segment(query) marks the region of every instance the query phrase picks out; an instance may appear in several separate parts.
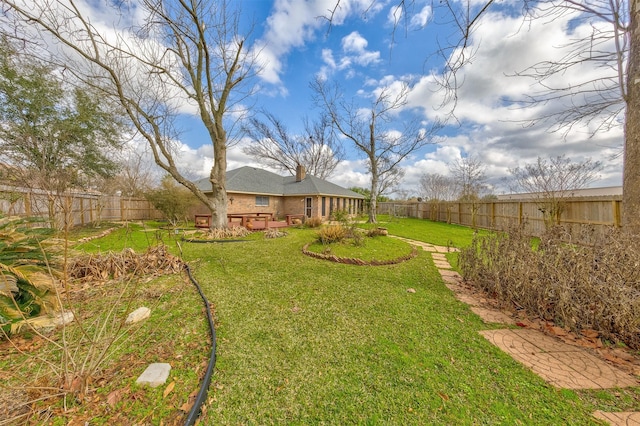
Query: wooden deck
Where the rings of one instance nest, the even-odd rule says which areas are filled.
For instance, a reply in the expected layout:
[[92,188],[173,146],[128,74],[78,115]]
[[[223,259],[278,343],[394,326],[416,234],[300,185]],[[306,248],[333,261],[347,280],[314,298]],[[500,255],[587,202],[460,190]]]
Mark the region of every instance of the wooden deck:
[[[281,228],[291,226],[285,221],[267,221],[267,228]],[[262,220],[252,222],[253,230],[261,230],[265,229],[265,222]],[[229,221],[228,225],[229,227],[238,226],[243,226],[237,221]]]
[[[304,216],[302,215],[287,215],[287,220],[285,221],[273,220],[272,214],[268,213],[259,213],[255,214],[228,214],[228,227],[243,226],[255,230],[260,230],[272,228],[281,228],[290,226],[294,224],[292,218],[293,217]],[[197,214],[195,217],[195,224],[196,228],[209,228],[211,225],[211,215],[207,214]]]

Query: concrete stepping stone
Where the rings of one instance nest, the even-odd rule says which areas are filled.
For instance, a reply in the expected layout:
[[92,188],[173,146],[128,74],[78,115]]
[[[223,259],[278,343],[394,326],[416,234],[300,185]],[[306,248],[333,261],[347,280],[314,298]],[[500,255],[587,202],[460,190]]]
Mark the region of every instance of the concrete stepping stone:
[[457,298],[456,299],[472,307],[480,307],[482,304],[482,300],[477,297],[471,294],[462,292],[463,293],[456,293],[453,295]]
[[595,418],[608,422],[611,426],[625,426],[640,425],[640,412],[609,412],[597,411],[593,414]]
[[494,323],[511,325],[515,325],[515,320],[510,316],[498,310],[485,308],[476,306],[473,306],[469,308],[477,315],[481,318],[483,322],[488,323]]
[[436,260],[434,258],[434,265],[439,269],[443,269],[447,270],[452,269],[451,265],[446,261],[442,261]]
[[451,270],[439,270],[440,273],[443,278],[448,277],[453,277],[459,279],[460,283],[462,280],[462,278],[458,272]]
[[151,310],[147,307],[141,307],[130,313],[125,321],[125,324],[133,324],[141,321],[150,317],[151,313]]
[[165,384],[169,376],[171,368],[170,364],[166,363],[151,363],[145,370],[138,378],[136,381],[137,384],[144,385],[152,387],[157,387]]
[[558,388],[573,389],[600,389],[629,387],[640,385],[632,376],[608,364],[601,359],[581,349],[562,342],[535,330],[525,329],[516,330],[495,330],[481,331],[480,333],[491,342],[536,373],[549,383]]

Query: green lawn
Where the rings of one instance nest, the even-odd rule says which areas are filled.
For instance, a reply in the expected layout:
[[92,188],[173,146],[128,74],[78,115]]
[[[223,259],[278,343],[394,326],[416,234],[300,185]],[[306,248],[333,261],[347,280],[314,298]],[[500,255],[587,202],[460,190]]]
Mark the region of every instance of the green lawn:
[[[444,286],[428,254],[423,252],[413,260],[393,266],[369,267],[342,265],[306,257],[301,252],[302,245],[314,238],[313,230],[291,230],[286,238],[240,243],[183,246],[185,258],[193,263],[196,277],[215,306],[218,335],[218,360],[207,418],[213,424],[594,424],[591,418],[592,407],[582,402],[575,392],[556,390],[486,341],[477,331],[488,328]],[[406,292],[409,287],[417,290],[415,294]]]
[[[133,247],[139,250],[158,241],[166,242],[176,254],[181,251],[214,308],[218,340],[217,364],[201,424],[367,424],[414,425],[503,424],[578,425],[597,424],[590,414],[597,409],[640,409],[640,390],[584,392],[557,390],[489,343],[477,331],[489,328],[445,287],[428,253],[420,251],[416,258],[391,266],[359,266],[339,264],[304,256],[302,247],[316,238],[316,229],[289,229],[286,237],[265,240],[259,232],[242,242],[212,243],[181,243],[174,233],[147,225],[133,225],[78,247],[93,252]],[[202,307],[190,285],[180,276],[151,280],[139,291],[141,303],[152,304],[152,318],[114,359],[117,372],[98,393],[104,398],[97,403],[102,411],[91,414],[79,409],[83,419],[92,419],[92,424],[107,424],[115,416],[130,423],[160,424],[161,419],[177,419],[204,368],[208,354]],[[381,224],[393,234],[440,245],[464,246],[470,242],[474,232],[467,228],[411,219],[383,219]],[[164,386],[153,390],[137,388],[133,383],[147,362],[169,362],[174,367],[168,383],[175,381],[175,389],[163,398]],[[130,389],[114,409],[105,402],[108,393],[120,389]],[[374,250],[380,250],[379,242],[388,240],[395,251],[404,252],[405,247],[396,240],[380,236]],[[10,360],[0,357],[0,367],[11,368]]]

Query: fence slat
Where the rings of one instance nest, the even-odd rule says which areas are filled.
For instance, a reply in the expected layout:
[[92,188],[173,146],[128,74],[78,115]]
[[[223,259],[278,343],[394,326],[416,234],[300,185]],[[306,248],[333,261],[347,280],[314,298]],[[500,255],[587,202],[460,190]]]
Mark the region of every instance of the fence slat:
[[[400,211],[405,216],[489,229],[504,230],[511,226],[519,225],[524,226],[527,233],[534,236],[540,236],[545,229],[544,216],[537,203],[532,200],[494,200],[471,203],[457,202],[378,202],[377,213],[393,215]],[[604,196],[602,197],[591,197],[569,198],[565,200],[565,208],[560,217],[560,223],[570,225],[591,225],[600,231],[607,227],[620,227],[621,196]]]
[[162,214],[154,208],[148,200],[141,198],[134,198],[114,196],[107,196],[94,193],[70,193],[57,197],[53,197],[56,216],[53,221],[49,217],[48,209],[50,198],[44,191],[30,190],[0,186],[0,212],[6,215],[13,215],[33,217],[43,217],[54,223],[61,224],[67,223],[74,226],[103,221],[147,220],[163,218]]

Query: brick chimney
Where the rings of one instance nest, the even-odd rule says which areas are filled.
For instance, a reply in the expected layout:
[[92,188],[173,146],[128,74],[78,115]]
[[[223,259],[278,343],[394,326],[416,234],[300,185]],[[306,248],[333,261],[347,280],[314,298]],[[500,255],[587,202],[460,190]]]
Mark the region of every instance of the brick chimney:
[[296,182],[300,182],[305,179],[305,177],[306,175],[304,166],[298,164],[296,170]]

